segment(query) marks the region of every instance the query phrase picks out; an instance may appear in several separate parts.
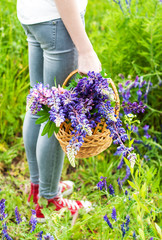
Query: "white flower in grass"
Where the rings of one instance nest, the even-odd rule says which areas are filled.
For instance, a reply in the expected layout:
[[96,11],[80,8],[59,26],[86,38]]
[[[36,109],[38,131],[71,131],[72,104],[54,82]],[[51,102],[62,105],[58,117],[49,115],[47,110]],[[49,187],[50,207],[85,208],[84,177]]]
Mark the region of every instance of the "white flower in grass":
[[134,168],[134,166],[136,162],[137,157],[135,153],[130,153],[127,158],[128,158],[129,162],[130,160],[131,168]]

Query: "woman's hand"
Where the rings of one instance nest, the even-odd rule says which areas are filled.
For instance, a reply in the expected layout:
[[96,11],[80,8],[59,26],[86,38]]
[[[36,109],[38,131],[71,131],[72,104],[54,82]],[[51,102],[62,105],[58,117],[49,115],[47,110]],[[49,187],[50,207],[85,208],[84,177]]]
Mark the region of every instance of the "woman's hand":
[[81,74],[87,74],[88,72],[88,71],[101,72],[102,68],[101,69],[101,64],[97,56],[97,55],[94,50],[92,50],[87,52],[81,53],[79,53],[78,60],[78,72]]

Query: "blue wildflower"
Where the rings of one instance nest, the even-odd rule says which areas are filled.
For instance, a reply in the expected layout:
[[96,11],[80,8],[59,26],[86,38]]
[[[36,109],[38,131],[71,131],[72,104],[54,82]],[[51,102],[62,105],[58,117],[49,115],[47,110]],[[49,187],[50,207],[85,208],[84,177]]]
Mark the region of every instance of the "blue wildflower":
[[38,236],[37,240],[42,240],[42,237],[43,231],[41,231],[39,232],[37,238]]
[[124,237],[126,233],[124,226],[124,223],[121,224],[122,237]]
[[[118,166],[117,165],[117,169],[121,169],[124,163],[124,159],[123,156],[122,156]],[[120,182],[121,184],[121,179]]]
[[44,239],[49,240],[54,240],[54,237],[48,233],[44,236]]
[[5,239],[6,238],[8,240],[14,240],[8,235],[7,230],[7,226],[5,222],[2,226],[3,226],[2,232],[2,236],[3,238],[1,239]]
[[145,125],[143,128],[144,132],[147,132],[149,128],[149,125]]
[[122,104],[123,109],[125,114],[134,113],[134,114],[137,113],[144,113],[147,106],[145,106],[141,100],[139,103],[135,102],[131,103],[132,102],[127,102],[123,101]]
[[142,96],[142,91],[139,89],[137,92],[138,97],[138,101],[140,101]]
[[151,80],[150,82],[149,80],[146,91],[144,95],[144,97],[145,103],[147,101],[147,97],[150,89],[150,86],[152,86]]
[[98,189],[100,190],[104,189],[107,190],[107,182],[106,181],[107,177],[102,177],[102,176],[99,178],[103,180],[101,182],[100,180],[97,184]]
[[130,169],[127,165],[126,167],[126,173],[125,177],[121,180],[122,183],[125,182],[126,179],[128,179],[131,173],[130,174]]
[[33,232],[35,230],[37,223],[36,214],[35,210],[32,210],[31,208],[32,215],[29,222],[29,225],[33,226],[32,227],[30,232]]
[[126,230],[127,232],[129,229],[130,216],[128,214],[126,217],[126,221],[125,226],[127,227]]
[[137,238],[136,239],[136,234],[134,230],[133,235],[133,239],[136,240]]
[[120,77],[122,78],[120,79],[124,79],[124,75],[120,73],[120,74],[117,75]]
[[1,221],[8,216],[7,215],[6,213],[5,215],[5,202],[6,200],[5,199],[1,199],[0,202],[0,221]]
[[117,220],[117,216],[115,206],[112,210],[112,215],[111,213],[112,220],[113,218],[116,222]]
[[128,195],[128,191],[126,189],[125,191],[125,195],[127,196]]
[[145,125],[143,128],[144,132],[144,136],[147,138],[148,138],[152,137],[148,134],[149,125]]
[[148,156],[146,155],[143,156],[146,161],[149,161],[150,160]]
[[18,210],[17,205],[15,208],[15,215],[17,224],[20,224],[18,223],[22,222],[21,215]]
[[115,196],[115,192],[113,186],[111,184],[108,186],[110,195],[111,195]]
[[120,189],[122,189],[122,184],[120,178],[118,178],[117,181]]
[[138,127],[134,125],[133,128],[133,132],[137,133],[138,135]]
[[107,216],[107,214],[103,217],[104,219],[107,223],[110,228],[113,229],[113,227],[109,220]]

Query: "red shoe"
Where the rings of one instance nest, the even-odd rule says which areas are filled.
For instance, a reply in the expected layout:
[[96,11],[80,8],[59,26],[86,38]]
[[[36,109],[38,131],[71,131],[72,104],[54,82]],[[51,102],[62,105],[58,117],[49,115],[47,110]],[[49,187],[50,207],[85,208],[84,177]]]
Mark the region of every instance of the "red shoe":
[[60,181],[59,185],[60,189],[60,192],[61,196],[65,197],[65,196],[69,195],[73,192],[74,186],[74,182],[68,180],[66,181]]
[[[62,195],[63,197],[68,195],[72,193],[73,191],[74,186],[74,182],[67,180],[68,181],[63,181],[59,183],[60,191],[59,196],[61,193],[61,197]],[[33,201],[36,205],[37,204],[38,198],[39,188],[39,184],[35,184],[31,183],[31,188],[28,198],[28,203],[30,202],[32,195],[33,197]]]
[[[55,211],[58,211],[63,208],[68,208],[73,216],[78,210],[82,208],[86,210],[86,212],[88,212],[92,209],[92,205],[91,202],[87,201],[83,201],[73,200],[65,199],[61,197],[55,197],[55,198],[47,200],[48,201],[47,208],[51,203],[55,205]],[[44,208],[38,205],[40,204],[37,204],[36,209],[36,214],[38,222],[41,222],[45,221],[44,215],[42,214],[41,209],[43,209]]]
[[36,205],[38,200],[37,201],[38,198],[39,188],[39,184],[35,184],[31,183],[31,188],[28,198],[27,202],[28,200],[28,204],[30,202],[32,195],[33,197],[33,201]]

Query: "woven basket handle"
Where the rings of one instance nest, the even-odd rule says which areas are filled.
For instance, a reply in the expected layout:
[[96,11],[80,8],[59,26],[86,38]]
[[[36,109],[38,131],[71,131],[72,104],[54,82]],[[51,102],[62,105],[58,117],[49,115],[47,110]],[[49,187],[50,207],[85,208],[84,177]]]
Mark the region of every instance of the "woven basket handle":
[[[120,101],[119,97],[118,92],[114,83],[111,78],[109,78],[109,82],[111,85],[115,95],[116,106],[115,107],[115,113],[118,117],[119,114],[120,106]],[[78,69],[77,69],[73,71],[67,76],[67,77],[63,83],[62,87],[63,86],[67,86],[66,85],[69,80],[74,74],[78,73]]]

